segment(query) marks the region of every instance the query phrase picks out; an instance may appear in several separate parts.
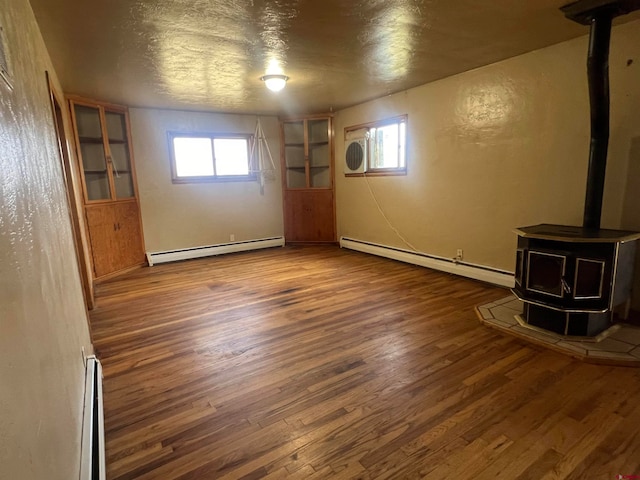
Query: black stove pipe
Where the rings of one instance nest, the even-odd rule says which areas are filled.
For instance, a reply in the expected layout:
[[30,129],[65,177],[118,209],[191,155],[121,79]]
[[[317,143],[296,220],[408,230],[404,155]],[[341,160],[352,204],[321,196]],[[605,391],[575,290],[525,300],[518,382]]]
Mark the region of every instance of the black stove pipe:
[[611,30],[613,18],[640,10],[640,0],[579,0],[561,7],[567,18],[580,24],[591,26],[587,64],[590,106],[591,130],[590,152],[583,221],[583,228],[596,230],[600,228],[609,134],[609,78],[608,65]]
[[610,113],[609,80],[608,64],[612,17],[609,12],[605,11],[591,19],[591,25],[587,65],[590,104],[591,134],[589,162],[583,221],[583,227],[589,229],[600,229],[609,136]]

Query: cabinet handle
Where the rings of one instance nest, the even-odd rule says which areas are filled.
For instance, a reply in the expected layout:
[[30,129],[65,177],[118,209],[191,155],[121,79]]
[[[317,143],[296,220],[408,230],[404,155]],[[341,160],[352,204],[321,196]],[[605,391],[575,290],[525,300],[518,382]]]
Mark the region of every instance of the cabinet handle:
[[114,223],[114,231],[118,230],[117,229],[117,225],[118,224]]

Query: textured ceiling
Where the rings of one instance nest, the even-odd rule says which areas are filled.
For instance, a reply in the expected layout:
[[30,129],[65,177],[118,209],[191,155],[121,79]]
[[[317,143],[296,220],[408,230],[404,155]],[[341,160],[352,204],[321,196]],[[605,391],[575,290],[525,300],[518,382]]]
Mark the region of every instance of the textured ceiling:
[[[56,69],[65,91],[125,105],[245,113],[310,113],[336,110],[585,34],[589,29],[565,19],[559,9],[568,0],[271,0],[30,0]],[[276,94],[267,90],[258,77],[280,69],[291,78],[285,90]]]

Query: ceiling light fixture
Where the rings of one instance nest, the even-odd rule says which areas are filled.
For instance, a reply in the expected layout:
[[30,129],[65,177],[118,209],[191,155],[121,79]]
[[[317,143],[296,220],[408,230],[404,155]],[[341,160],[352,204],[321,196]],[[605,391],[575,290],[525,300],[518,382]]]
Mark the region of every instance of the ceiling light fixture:
[[260,80],[264,81],[267,88],[274,92],[278,92],[284,88],[289,78],[288,76],[281,74],[269,74],[261,77],[260,76]]

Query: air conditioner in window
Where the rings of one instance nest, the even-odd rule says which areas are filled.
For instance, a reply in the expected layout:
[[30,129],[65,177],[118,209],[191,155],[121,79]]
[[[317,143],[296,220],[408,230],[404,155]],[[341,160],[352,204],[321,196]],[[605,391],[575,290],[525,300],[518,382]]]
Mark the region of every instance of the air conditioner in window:
[[367,138],[364,136],[347,140],[345,152],[344,172],[345,174],[354,173],[362,173],[366,171],[367,153]]

